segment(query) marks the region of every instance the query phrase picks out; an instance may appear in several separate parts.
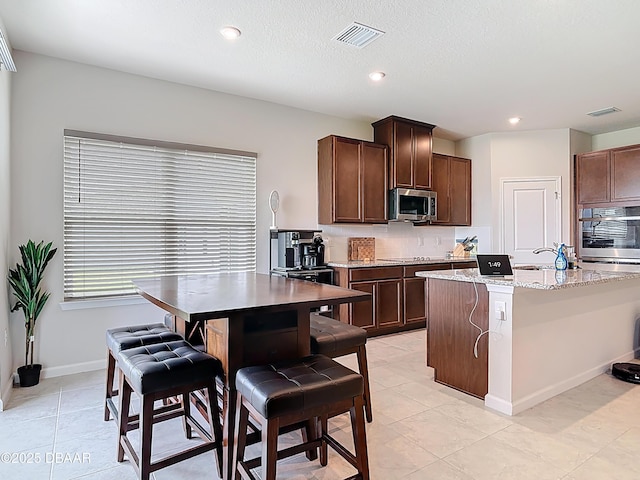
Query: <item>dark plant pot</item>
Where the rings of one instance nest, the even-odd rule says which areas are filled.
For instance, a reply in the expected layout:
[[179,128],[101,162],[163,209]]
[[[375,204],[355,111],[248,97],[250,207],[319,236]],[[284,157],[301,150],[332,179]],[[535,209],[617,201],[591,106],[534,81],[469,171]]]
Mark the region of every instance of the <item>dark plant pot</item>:
[[32,365],[28,365],[22,366],[18,368],[18,373],[21,387],[29,387],[37,385],[39,382],[42,365],[40,364],[34,364]]

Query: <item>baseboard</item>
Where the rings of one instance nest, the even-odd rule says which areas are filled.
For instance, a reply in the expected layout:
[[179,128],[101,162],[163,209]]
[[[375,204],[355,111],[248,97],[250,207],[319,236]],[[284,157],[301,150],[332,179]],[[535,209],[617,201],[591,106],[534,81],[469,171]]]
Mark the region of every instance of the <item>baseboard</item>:
[[510,402],[487,394],[485,397],[485,406],[491,408],[507,415],[516,415],[532,407],[566,391],[576,387],[596,377],[601,374],[609,371],[613,363],[629,361],[637,357],[640,352],[639,348],[599,365],[579,374],[533,393],[514,402]]
[[485,402],[485,406],[492,409],[509,416],[513,415],[513,405],[512,403],[494,396],[487,394],[484,401]]
[[0,395],[0,412],[5,410],[5,408],[9,403],[13,389],[13,376],[10,376],[6,384],[2,389]]
[[72,364],[56,367],[43,368],[42,373],[42,378],[50,378],[62,376],[99,370],[106,368],[106,360],[97,360],[94,361]]

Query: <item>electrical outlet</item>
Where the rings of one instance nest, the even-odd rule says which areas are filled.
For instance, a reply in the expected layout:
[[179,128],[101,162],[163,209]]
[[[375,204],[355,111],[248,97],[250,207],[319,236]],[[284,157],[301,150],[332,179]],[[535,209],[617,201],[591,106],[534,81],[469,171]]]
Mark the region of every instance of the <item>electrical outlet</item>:
[[422,237],[417,237],[417,245],[420,246],[424,246],[424,238]]
[[497,320],[506,321],[506,302],[500,301],[496,301],[494,305],[495,307],[495,317]]

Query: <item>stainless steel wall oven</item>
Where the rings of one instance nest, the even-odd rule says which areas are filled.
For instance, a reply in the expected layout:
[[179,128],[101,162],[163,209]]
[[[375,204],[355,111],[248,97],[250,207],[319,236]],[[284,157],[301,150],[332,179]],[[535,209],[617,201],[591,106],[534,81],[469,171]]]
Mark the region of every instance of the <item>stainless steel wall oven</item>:
[[582,261],[624,263],[640,263],[640,206],[626,207],[612,207],[584,208],[579,211],[578,248],[578,256]]

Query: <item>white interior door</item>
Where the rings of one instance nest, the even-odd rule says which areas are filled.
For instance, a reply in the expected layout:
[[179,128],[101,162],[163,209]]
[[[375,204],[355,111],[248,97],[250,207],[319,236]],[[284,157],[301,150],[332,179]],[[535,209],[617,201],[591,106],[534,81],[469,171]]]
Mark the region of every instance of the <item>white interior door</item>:
[[502,197],[501,222],[501,250],[514,257],[513,264],[529,263],[552,264],[555,258],[551,253],[533,254],[533,250],[540,247],[553,247],[553,242],[559,242],[561,237],[561,177],[544,178],[501,179]]

